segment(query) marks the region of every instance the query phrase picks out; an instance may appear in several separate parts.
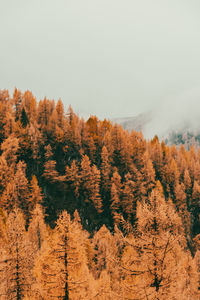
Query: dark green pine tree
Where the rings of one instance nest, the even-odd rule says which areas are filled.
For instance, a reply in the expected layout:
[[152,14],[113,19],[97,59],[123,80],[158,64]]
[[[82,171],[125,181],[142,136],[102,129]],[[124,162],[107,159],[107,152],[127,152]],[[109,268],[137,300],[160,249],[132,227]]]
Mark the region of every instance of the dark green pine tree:
[[26,128],[26,127],[29,123],[29,120],[25,110],[23,106],[23,108],[21,113],[21,117],[20,120],[23,127]]

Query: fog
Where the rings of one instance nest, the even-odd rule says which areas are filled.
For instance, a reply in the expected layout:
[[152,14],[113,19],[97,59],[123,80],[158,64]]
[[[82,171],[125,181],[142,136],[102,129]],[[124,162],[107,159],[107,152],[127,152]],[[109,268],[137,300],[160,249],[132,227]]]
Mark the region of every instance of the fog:
[[190,90],[184,90],[179,94],[164,98],[157,107],[156,107],[149,113],[152,117],[152,121],[149,122],[145,127],[143,132],[145,137],[152,138],[156,134],[161,138],[167,135],[170,130],[178,131],[189,130],[194,132],[198,130],[200,133],[200,87]]

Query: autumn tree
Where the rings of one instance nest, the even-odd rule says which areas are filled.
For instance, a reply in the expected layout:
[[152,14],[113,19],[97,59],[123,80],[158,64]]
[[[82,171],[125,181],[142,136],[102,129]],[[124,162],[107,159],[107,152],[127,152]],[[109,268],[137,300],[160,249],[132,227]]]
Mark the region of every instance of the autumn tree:
[[37,203],[34,208],[31,214],[30,223],[29,221],[28,233],[30,237],[30,240],[32,244],[32,248],[35,249],[35,253],[36,252],[41,249],[42,245],[47,238],[48,236],[48,231],[47,226],[45,223],[45,215],[43,207],[39,204]]
[[185,191],[187,198],[187,205],[189,208],[189,203],[191,198],[192,190],[192,184],[190,175],[188,170],[186,169],[184,172],[184,176],[183,180],[184,180]]
[[67,165],[66,168],[64,177],[64,181],[66,181],[70,187],[74,192],[74,193],[77,198],[79,197],[79,193],[80,179],[79,168],[75,160],[72,161],[71,167]]
[[33,210],[36,206],[38,204],[42,204],[42,194],[41,189],[38,184],[38,181],[35,175],[33,175],[30,183],[30,193],[29,198],[30,206],[30,210]]
[[120,262],[120,254],[122,250],[122,246],[123,240],[121,243],[121,237],[119,238],[118,234],[114,235],[107,229],[104,224],[95,234],[92,240],[92,246],[93,250],[92,254],[90,258],[90,267],[93,274],[97,282],[97,296],[99,300],[101,296],[104,299],[110,299],[118,293],[120,294],[121,285],[120,284],[121,277]]
[[31,257],[31,250],[30,246],[25,229],[25,221],[22,213],[19,209],[15,209],[8,217],[6,223],[6,242],[4,245],[4,257],[2,267],[3,278],[6,282],[5,289],[3,293],[7,297],[4,299],[13,299],[20,300],[31,290],[32,278],[30,259]]
[[141,183],[141,194],[147,199],[150,194],[152,190],[155,186],[155,171],[151,160],[149,154],[147,150],[143,155],[142,159],[143,161],[143,166],[140,171],[141,175],[142,182]]
[[65,153],[66,157],[69,162],[75,159],[80,158],[80,151],[79,153],[82,144],[83,144],[82,136],[84,133],[84,131],[82,127],[84,126],[84,122],[80,120],[76,114],[74,112],[71,106],[69,106],[66,116],[66,129],[64,133],[64,139],[66,144],[65,149]]
[[21,114],[20,121],[22,125],[23,128],[24,126],[24,128],[29,124],[29,120],[26,112],[24,108],[23,106]]
[[15,87],[13,94],[13,102],[15,114],[15,119],[16,121],[19,120],[20,116],[21,109],[22,97],[21,91],[20,91],[16,88]]
[[121,181],[121,177],[118,172],[116,168],[111,179],[111,185],[110,196],[111,194],[110,201],[110,208],[113,219],[114,224],[118,225],[120,221],[121,205],[122,186]]
[[100,172],[95,165],[91,166],[91,163],[87,155],[84,155],[81,162],[80,178],[81,182],[80,192],[84,197],[84,202],[89,204],[91,208],[93,207],[95,208],[96,212],[101,213],[102,211],[102,200],[100,194]]
[[109,162],[109,155],[106,147],[104,146],[103,146],[101,154],[101,175],[102,189],[104,193],[107,193],[109,190],[110,184],[110,180],[111,166]]
[[56,169],[56,162],[53,158],[53,154],[52,149],[50,145],[49,145],[45,147],[46,152],[45,153],[45,157],[44,170],[43,176],[44,176],[46,180],[48,180],[52,182],[56,181],[58,177],[58,173]]
[[200,233],[199,231],[200,219],[200,200],[199,202],[200,196],[200,185],[195,181],[193,186],[193,190],[191,199],[190,203],[190,207],[192,214],[193,232],[196,234]]
[[[27,90],[27,92],[26,90],[22,96],[22,104],[23,106],[22,111],[25,110],[24,111],[26,115],[26,119],[27,125],[30,121],[34,122],[34,121],[37,117],[37,106],[36,99],[31,92]],[[21,111],[21,119],[22,117],[22,113]]]
[[11,135],[1,144],[2,156],[7,162],[8,165],[12,168],[13,168],[15,163],[16,163],[17,159],[17,153],[19,149],[19,139],[14,136]]
[[83,299],[88,297],[91,291],[89,287],[89,276],[84,245],[86,237],[80,226],[77,222],[71,220],[71,219],[65,210],[60,216],[57,222],[57,225],[51,237],[48,241],[48,243],[43,244],[42,250],[36,262],[35,269],[35,273],[37,277],[38,284],[41,290],[41,293],[44,299],[54,298],[59,299]]
[[122,205],[123,211],[125,215],[125,218],[133,224],[136,220],[136,199],[134,193],[136,185],[134,181],[133,182],[132,177],[130,173],[128,173],[125,175],[125,179],[123,188],[122,201]]
[[180,176],[177,166],[177,165],[174,159],[173,159],[165,165],[165,178],[164,180],[166,188],[167,195],[171,198],[174,199],[175,188],[179,180],[179,176]]
[[55,102],[53,101],[51,101],[46,98],[45,97],[43,101],[42,99],[39,103],[38,108],[38,123],[44,131],[48,125],[49,119],[55,107]]
[[11,171],[7,163],[6,159],[2,156],[0,156],[0,193],[2,194],[4,190],[5,189],[8,182],[10,180],[9,175],[11,175]]
[[156,179],[161,181],[163,177],[163,166],[164,168],[163,153],[162,148],[159,142],[159,140],[157,136],[155,136],[153,140],[150,143],[150,147],[149,149],[150,153],[150,157],[152,161],[154,167],[156,178]]
[[177,184],[175,188],[175,204],[178,211],[182,220],[183,225],[185,230],[187,242],[191,250],[191,216],[187,208],[187,197],[185,191],[185,187],[183,183],[179,184]]
[[[162,188],[159,182],[157,182],[156,188],[153,190],[149,199],[149,203],[144,202],[138,203],[137,214],[137,233],[135,237],[131,235],[126,238],[127,247],[125,248],[122,263],[126,276],[124,283],[127,297],[130,297],[131,294],[142,298],[155,299],[166,299],[166,297],[173,299],[175,292],[174,287],[179,286],[184,278],[185,274],[189,275],[186,270],[188,265],[185,265],[185,273],[181,272],[177,264],[178,260],[180,264],[187,256],[191,261],[191,254],[184,252],[185,244],[185,239],[182,227],[182,223],[180,218],[175,211],[175,210],[171,201],[166,202],[163,196]],[[190,299],[197,299],[193,295],[197,295],[196,282],[190,284],[191,285],[195,283],[193,291]],[[180,295],[182,290],[177,291],[177,295]],[[179,296],[175,299],[181,299]],[[182,293],[184,294],[185,290]]]
[[10,211],[15,207],[22,209],[28,219],[29,213],[30,204],[29,199],[29,192],[28,181],[26,177],[25,171],[26,169],[26,165],[23,161],[19,161],[16,167],[16,171],[9,180],[3,193],[1,199],[2,206]]

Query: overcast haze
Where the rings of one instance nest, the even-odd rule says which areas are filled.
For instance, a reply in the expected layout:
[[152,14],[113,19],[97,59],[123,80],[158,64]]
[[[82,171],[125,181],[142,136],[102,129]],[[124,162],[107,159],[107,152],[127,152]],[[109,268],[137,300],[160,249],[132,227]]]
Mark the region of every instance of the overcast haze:
[[31,90],[38,100],[46,96],[51,99],[62,99],[66,107],[71,104],[75,111],[82,115],[95,114],[101,118],[109,118],[131,116],[160,107],[163,116],[171,117],[170,122],[178,117],[175,112],[171,115],[174,106],[178,111],[179,118],[188,115],[188,106],[190,117],[198,117],[196,112],[200,109],[199,93],[200,81],[200,2],[196,0],[136,0],[17,0],[0,0],[0,88],[7,88],[12,92],[15,86],[23,91],[27,89]]

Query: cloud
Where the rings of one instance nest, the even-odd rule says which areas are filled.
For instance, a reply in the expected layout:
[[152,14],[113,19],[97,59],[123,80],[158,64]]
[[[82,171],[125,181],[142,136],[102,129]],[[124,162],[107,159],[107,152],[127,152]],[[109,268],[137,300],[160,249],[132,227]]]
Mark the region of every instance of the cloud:
[[144,129],[144,136],[148,138],[152,138],[156,134],[161,138],[166,135],[168,131],[175,130],[184,130],[186,127],[193,131],[197,131],[200,126],[200,88],[195,88],[191,90],[186,90],[179,94],[172,97],[163,99],[157,108],[153,110],[152,115],[152,121],[149,122]]

